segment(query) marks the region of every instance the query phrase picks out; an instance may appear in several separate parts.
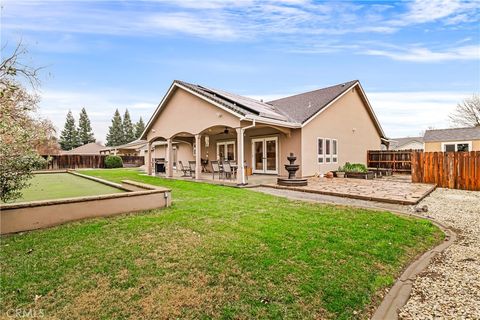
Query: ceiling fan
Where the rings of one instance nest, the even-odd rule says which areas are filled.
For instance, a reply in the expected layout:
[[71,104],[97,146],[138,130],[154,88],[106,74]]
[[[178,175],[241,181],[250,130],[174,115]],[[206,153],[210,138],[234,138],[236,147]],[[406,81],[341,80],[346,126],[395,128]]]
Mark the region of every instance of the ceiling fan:
[[227,135],[229,134],[229,130],[228,127],[225,127],[223,131],[215,135],[223,135],[223,134]]

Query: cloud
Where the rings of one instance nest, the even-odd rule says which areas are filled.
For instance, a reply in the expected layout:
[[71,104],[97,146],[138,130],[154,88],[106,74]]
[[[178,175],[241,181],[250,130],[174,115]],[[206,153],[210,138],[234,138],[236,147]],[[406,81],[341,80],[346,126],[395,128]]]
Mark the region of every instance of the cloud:
[[59,135],[64,125],[66,115],[68,110],[72,110],[78,126],[78,116],[82,107],[86,108],[97,141],[105,142],[106,134],[111,123],[111,119],[117,107],[121,114],[128,108],[133,122],[136,122],[141,116],[145,122],[150,118],[158,104],[160,97],[153,97],[149,98],[108,90],[101,92],[66,91],[52,90],[46,90],[40,93],[41,99],[39,112],[41,116],[46,117],[53,122],[57,130],[57,135]]
[[363,51],[362,53],[367,55],[382,56],[390,58],[398,61],[421,62],[436,62],[458,60],[480,60],[480,46],[476,45],[468,45],[448,49],[441,51],[433,51],[427,48],[417,47],[394,50],[384,50],[372,49]]

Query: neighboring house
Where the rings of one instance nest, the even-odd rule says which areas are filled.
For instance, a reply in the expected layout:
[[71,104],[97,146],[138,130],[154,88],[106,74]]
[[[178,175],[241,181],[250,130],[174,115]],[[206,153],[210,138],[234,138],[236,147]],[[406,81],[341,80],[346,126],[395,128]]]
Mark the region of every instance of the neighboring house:
[[404,137],[402,138],[393,138],[389,140],[389,150],[419,150],[423,149],[423,137]]
[[146,152],[147,148],[147,142],[144,140],[136,140],[126,144],[112,147],[104,147],[100,150],[100,154],[107,155],[114,155],[135,156],[144,156]]
[[[264,102],[215,89],[176,80],[172,84],[147,124],[141,138],[146,140],[148,145],[146,164],[150,175],[152,171],[152,148],[154,143],[160,141],[165,144],[154,147],[156,158],[166,158],[167,177],[173,175],[173,164],[181,160],[185,165],[190,160],[196,160],[196,172],[200,172],[201,160],[232,160],[237,162],[242,173],[244,164],[252,169],[253,173],[281,175],[287,175],[284,164],[288,163],[287,156],[293,152],[297,157],[296,164],[300,164],[298,175],[307,176],[334,170],[346,162],[365,163],[368,149],[379,149],[382,143],[387,144],[385,135],[360,83],[356,80],[333,86],[268,102]],[[239,173],[237,183],[245,183],[245,176]]]
[[100,151],[104,148],[106,148],[104,146],[98,143],[94,142],[92,142],[73,149],[71,150],[66,151],[62,151],[61,150],[60,155],[100,155]]
[[426,131],[424,137],[424,152],[430,152],[441,151],[445,152],[462,151],[480,151],[480,127],[469,127],[467,128],[435,129]]

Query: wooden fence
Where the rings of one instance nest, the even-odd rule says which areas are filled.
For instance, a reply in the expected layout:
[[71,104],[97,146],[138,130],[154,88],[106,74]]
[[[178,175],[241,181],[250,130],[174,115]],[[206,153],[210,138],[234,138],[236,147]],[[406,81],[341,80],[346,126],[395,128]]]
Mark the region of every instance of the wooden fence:
[[475,190],[480,192],[480,151],[462,152],[422,152],[414,151],[411,156],[412,176],[412,182],[433,183],[440,187],[455,189]]
[[[50,155],[52,156],[43,155],[44,158],[50,158],[47,167],[48,170],[69,169],[92,168],[104,168],[104,162],[106,155]],[[124,166],[127,167],[140,166],[144,164],[144,157],[140,156],[121,156]]]
[[412,151],[416,150],[367,150],[367,167],[372,168],[390,169],[396,173],[400,173],[411,174],[411,159]]

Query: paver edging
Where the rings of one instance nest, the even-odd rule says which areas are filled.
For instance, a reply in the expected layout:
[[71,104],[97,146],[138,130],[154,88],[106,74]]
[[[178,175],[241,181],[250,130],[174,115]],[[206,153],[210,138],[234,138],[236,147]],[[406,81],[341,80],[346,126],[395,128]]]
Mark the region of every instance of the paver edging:
[[387,210],[390,212],[401,215],[411,216],[417,218],[429,220],[431,222],[442,230],[446,236],[445,240],[438,245],[424,253],[407,267],[387,293],[371,318],[372,320],[393,319],[398,319],[398,312],[409,300],[414,282],[418,274],[424,271],[436,255],[442,252],[454,243],[458,235],[451,229],[445,225],[431,218],[411,213],[393,210]]

